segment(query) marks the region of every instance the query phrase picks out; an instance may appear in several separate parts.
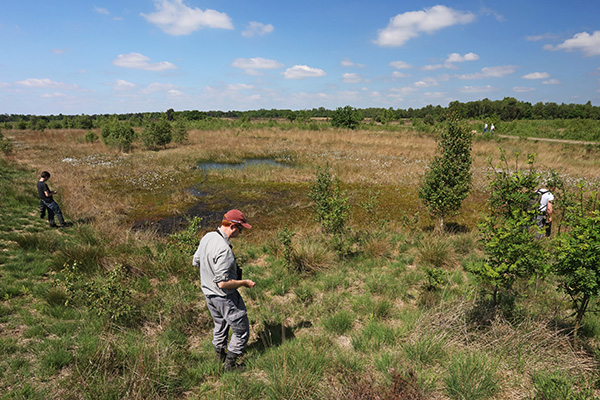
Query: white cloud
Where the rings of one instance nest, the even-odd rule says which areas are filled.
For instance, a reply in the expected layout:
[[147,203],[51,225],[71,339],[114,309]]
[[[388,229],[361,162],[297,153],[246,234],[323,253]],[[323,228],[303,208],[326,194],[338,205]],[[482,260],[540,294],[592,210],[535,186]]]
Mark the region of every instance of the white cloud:
[[392,61],[394,62],[390,62],[389,65],[397,69],[411,69],[412,67],[411,65],[403,61]]
[[363,68],[366,66],[363,64],[359,64],[354,62],[348,58],[346,58],[340,62],[340,65],[344,67],[356,67]]
[[283,67],[284,65],[275,60],[273,60],[257,57],[259,58],[239,58],[233,61],[232,66],[241,69],[245,70],[246,74],[251,75],[260,75],[259,70],[271,69],[275,69]]
[[536,80],[539,79],[548,79],[550,76],[550,74],[546,72],[535,72],[527,74],[521,77],[524,79]]
[[228,15],[214,10],[208,9],[204,11],[197,8],[191,8],[184,4],[182,0],[155,0],[155,4],[156,12],[149,14],[140,13],[147,21],[157,26],[166,33],[174,36],[190,34],[195,31],[204,28],[212,28],[233,29],[232,21]]
[[243,84],[239,83],[241,84],[232,84],[228,85],[228,88],[232,90],[246,90],[253,89],[254,87],[253,85]]
[[379,30],[377,39],[373,42],[380,46],[401,46],[411,39],[419,36],[423,32],[431,34],[441,29],[458,24],[464,24],[469,23],[475,20],[475,14],[468,12],[458,11],[442,5],[438,5],[419,11],[407,12],[391,18],[388,25],[385,29]]
[[163,71],[177,68],[174,64],[164,61],[156,63],[151,63],[150,58],[139,53],[131,53],[127,54],[119,54],[113,62],[113,65],[126,68],[139,69],[151,71]]
[[586,32],[576,33],[573,38],[565,40],[563,43],[554,46],[552,45],[545,45],[543,48],[547,50],[562,50],[571,51],[580,50],[587,56],[593,56],[600,55],[600,31],[594,31],[591,35]]
[[427,87],[438,86],[439,84],[436,79],[432,78],[425,78],[421,80],[414,83],[414,86],[417,87]]
[[148,94],[156,92],[168,92],[177,89],[175,85],[169,83],[165,84],[156,82],[154,82],[141,91],[141,93]]
[[395,71],[392,73],[392,77],[395,78],[404,78],[409,77],[412,75],[404,73],[399,71]]
[[343,82],[348,83],[360,83],[362,80],[361,76],[359,74],[355,73],[344,73],[343,76]]
[[460,92],[465,93],[484,93],[491,92],[495,90],[492,86],[488,85],[486,86],[465,86],[459,90]]
[[425,91],[424,96],[431,98],[442,98],[448,95],[444,92],[426,92]]
[[116,90],[120,91],[129,90],[135,88],[135,84],[132,83],[124,80],[116,80],[116,81],[113,85],[113,89]]
[[506,21],[506,18],[501,14],[495,10],[492,9],[487,7],[483,7],[480,12],[484,15],[492,15],[497,21],[502,22]]
[[549,85],[554,85],[562,83],[559,80],[555,79],[548,79],[550,80],[543,81],[542,84]]
[[285,79],[300,79],[317,77],[321,77],[326,75],[325,71],[321,69],[316,68],[312,68],[305,65],[297,65],[287,69],[284,73]]
[[500,78],[515,72],[517,67],[509,65],[509,66],[490,67],[486,67],[482,68],[481,72],[470,74],[459,75],[458,78],[461,79],[482,79],[492,77]]
[[51,93],[43,94],[39,97],[44,98],[50,98],[48,99],[57,98],[63,98],[67,96],[66,94],[59,92],[54,92],[56,93]]
[[33,88],[52,88],[73,89],[77,89],[78,87],[77,85],[67,84],[60,82],[56,82],[51,80],[47,78],[41,79],[31,78],[26,80],[20,81],[16,81],[15,84],[22,86]]
[[261,36],[274,32],[274,27],[271,23],[266,25],[260,22],[250,21],[246,29],[242,32],[242,36],[248,37]]
[[427,65],[422,67],[421,70],[428,71],[434,71],[439,69],[444,68],[444,64],[435,64],[433,65]]
[[406,86],[408,87],[391,88],[390,91],[391,92],[390,96],[395,97],[403,97],[410,94],[417,92],[418,90],[417,88],[410,86]]
[[106,15],[110,15],[110,13],[106,8],[102,8],[100,7],[94,6],[94,11],[99,14]]
[[51,52],[58,55],[61,55],[70,51],[68,49],[64,49],[54,48],[55,49],[51,49]]
[[556,35],[549,33],[545,33],[547,34],[539,35],[534,35],[526,36],[525,39],[527,41],[533,41],[531,42],[546,40],[551,39],[555,39],[556,37]]
[[513,91],[519,93],[523,93],[535,91],[535,89],[534,88],[526,87],[515,87],[514,86]]
[[172,90],[168,90],[167,93],[169,96],[174,97],[182,96],[183,94],[184,93],[180,91],[175,89],[170,89]]
[[458,63],[468,61],[474,61],[479,60],[479,56],[476,54],[471,52],[462,56],[458,53],[453,53],[449,54],[447,60],[446,58],[446,62],[451,63]]
[[457,69],[457,67],[452,63],[451,63],[445,62],[447,63],[439,64],[427,65],[420,68],[421,70],[428,71],[433,71],[438,70],[443,68],[450,69]]

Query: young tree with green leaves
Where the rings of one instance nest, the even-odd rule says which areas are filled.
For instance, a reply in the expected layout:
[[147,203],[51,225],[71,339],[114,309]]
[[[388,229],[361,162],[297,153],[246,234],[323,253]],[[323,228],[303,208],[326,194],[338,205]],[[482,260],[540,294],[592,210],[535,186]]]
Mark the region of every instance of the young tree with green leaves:
[[349,213],[349,199],[346,194],[340,188],[340,179],[332,174],[328,165],[322,169],[318,167],[315,175],[315,179],[311,184],[309,194],[309,198],[313,201],[316,219],[327,233],[340,234],[344,232]]
[[172,141],[172,127],[170,122],[166,118],[162,118],[157,121],[149,121],[141,134],[141,138],[143,143],[146,148],[164,147]]
[[535,210],[531,210],[530,199],[540,181],[540,174],[533,168],[534,157],[528,156],[528,169],[519,169],[518,155],[514,171],[510,168],[504,152],[501,152],[501,165],[493,166],[490,162],[491,178],[489,186],[490,193],[487,215],[479,225],[481,240],[484,246],[484,260],[466,268],[480,280],[484,288],[488,288],[492,294],[493,304],[497,306],[502,296],[511,293],[514,282],[518,279],[530,279],[536,276],[547,274],[549,269],[549,256],[544,245],[544,241],[536,240],[535,236],[538,229],[534,221]]
[[334,112],[331,121],[332,126],[342,128],[354,129],[358,127],[360,123],[364,118],[361,112],[351,106],[347,105],[348,106],[337,108]]
[[438,230],[443,231],[445,218],[455,214],[460,209],[462,202],[469,194],[472,180],[471,169],[472,160],[471,147],[473,135],[458,120],[454,114],[448,120],[448,129],[441,134],[441,138],[438,144],[438,152],[426,170],[419,194],[430,214],[439,220]]
[[577,333],[583,318],[589,308],[591,301],[600,294],[600,208],[598,202],[598,192],[585,193],[584,185],[579,183],[580,195],[576,204],[570,208],[569,216],[566,220],[567,232],[559,235],[555,238],[556,259],[554,270],[560,281],[560,287],[571,299],[573,308],[575,312],[575,320],[574,337],[577,338]]
[[103,126],[101,130],[101,139],[105,145],[117,148],[122,151],[126,152],[130,150],[134,139],[135,139],[135,133],[132,127],[126,122],[121,122],[115,117]]

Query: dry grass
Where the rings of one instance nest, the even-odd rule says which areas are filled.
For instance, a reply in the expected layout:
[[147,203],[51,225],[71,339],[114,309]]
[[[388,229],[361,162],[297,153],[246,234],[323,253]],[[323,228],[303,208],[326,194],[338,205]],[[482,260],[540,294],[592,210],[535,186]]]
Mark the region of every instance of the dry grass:
[[[72,218],[94,221],[109,238],[123,236],[123,227],[131,224],[133,219],[147,215],[153,218],[183,213],[198,200],[185,189],[202,181],[224,182],[226,188],[233,191],[235,185],[244,183],[246,211],[252,217],[261,216],[262,225],[283,223],[276,215],[298,215],[297,223],[309,216],[308,202],[304,196],[292,195],[313,178],[316,166],[328,163],[346,186],[352,201],[357,203],[366,196],[370,188],[382,188],[380,210],[388,210],[379,217],[398,220],[403,212],[411,216],[424,211],[415,193],[425,167],[436,151],[436,141],[430,136],[409,132],[327,130],[317,131],[262,128],[251,130],[232,129],[213,131],[192,130],[189,134],[189,144],[181,146],[171,145],[165,150],[157,152],[135,149],[129,154],[122,154],[107,148],[100,142],[91,144],[80,142],[86,131],[80,130],[12,131],[8,134],[17,141],[15,159],[32,167],[37,171],[48,170],[53,174],[49,185],[59,190],[58,201]],[[473,143],[474,167],[474,191],[465,202],[460,215],[455,219],[458,224],[473,227],[482,209],[488,158],[498,159],[500,146],[510,153],[520,152],[524,162],[526,153],[538,153],[537,164],[541,169],[553,168],[570,177],[582,177],[592,181],[600,181],[600,169],[596,149],[584,146],[507,139],[499,141],[477,141]],[[254,168],[210,172],[207,176],[194,168],[198,161],[209,160],[220,162],[240,161],[248,158],[273,158],[291,161],[294,168]],[[290,185],[284,190],[289,194],[278,201],[264,201],[264,192],[282,190],[277,184]]]

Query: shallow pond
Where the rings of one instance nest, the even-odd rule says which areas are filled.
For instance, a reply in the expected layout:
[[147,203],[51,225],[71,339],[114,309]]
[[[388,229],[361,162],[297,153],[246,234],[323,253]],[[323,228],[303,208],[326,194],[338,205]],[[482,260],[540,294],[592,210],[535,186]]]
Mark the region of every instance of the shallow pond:
[[209,170],[237,169],[242,169],[249,166],[260,165],[265,165],[281,167],[289,167],[289,165],[285,163],[277,161],[273,159],[266,158],[262,159],[248,159],[242,162],[238,163],[223,163],[211,161],[201,162],[196,165],[196,169]]

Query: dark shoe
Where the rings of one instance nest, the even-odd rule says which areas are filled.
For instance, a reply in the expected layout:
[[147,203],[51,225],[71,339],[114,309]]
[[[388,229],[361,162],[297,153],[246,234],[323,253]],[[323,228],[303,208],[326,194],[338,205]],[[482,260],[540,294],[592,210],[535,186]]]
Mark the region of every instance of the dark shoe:
[[50,224],[49,226],[52,228],[56,228],[59,227],[55,224]]
[[243,371],[246,367],[242,364],[237,364],[237,359],[240,355],[230,352],[228,352],[226,357],[224,365],[224,372]]
[[227,354],[224,348],[219,350],[216,350],[215,359],[215,361],[222,364],[226,361]]

